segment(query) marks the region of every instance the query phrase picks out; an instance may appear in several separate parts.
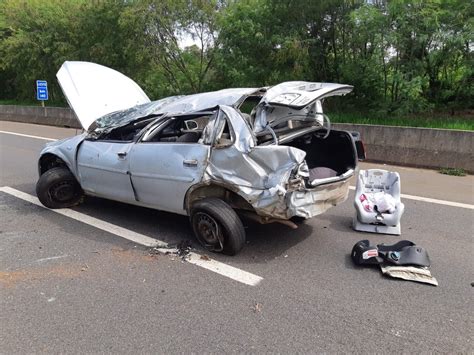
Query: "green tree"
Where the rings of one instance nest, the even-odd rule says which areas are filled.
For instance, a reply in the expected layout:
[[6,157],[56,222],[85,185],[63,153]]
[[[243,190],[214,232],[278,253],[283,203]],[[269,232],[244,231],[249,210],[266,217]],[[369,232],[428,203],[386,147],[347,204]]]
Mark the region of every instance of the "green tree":
[[11,98],[34,99],[35,79],[47,79],[50,83],[50,96],[53,101],[60,100],[61,94],[54,78],[57,70],[64,61],[71,58],[71,53],[75,53],[77,46],[77,37],[70,29],[71,23],[77,23],[81,8],[86,4],[82,1],[71,1],[66,3],[59,0],[50,0],[40,1],[36,0],[26,1],[5,0],[0,11],[8,30],[8,35],[3,35],[0,44],[0,69],[9,76],[7,80],[11,86],[11,91],[7,93]]
[[114,68],[136,80],[152,98],[231,87],[271,85],[282,81],[297,80],[340,82],[355,85],[354,93],[344,99],[344,105],[340,105],[335,97],[333,107],[352,111],[405,114],[424,111],[471,108],[474,102],[473,5],[467,0],[324,0],[318,1],[296,0],[100,0],[3,0],[0,10],[0,97],[22,100],[34,100],[35,79],[49,80],[52,101],[58,102],[63,99],[54,75],[65,60],[91,61]]
[[[154,0],[145,0],[134,3],[123,16],[123,23],[129,25],[134,24],[135,37],[140,42],[142,50],[151,56],[153,62],[152,77],[166,81],[162,84],[170,93],[188,93],[201,91],[206,87],[209,74],[213,64],[215,49],[218,45],[216,22],[217,12],[220,6],[217,1],[193,0],[162,1]],[[194,44],[186,47],[182,44],[187,40],[193,40]]]

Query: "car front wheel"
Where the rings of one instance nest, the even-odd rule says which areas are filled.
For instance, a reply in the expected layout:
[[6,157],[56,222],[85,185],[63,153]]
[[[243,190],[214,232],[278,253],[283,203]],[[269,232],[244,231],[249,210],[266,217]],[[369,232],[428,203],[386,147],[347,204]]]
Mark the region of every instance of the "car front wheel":
[[56,167],[45,172],[39,179],[36,186],[36,191],[38,198],[43,205],[49,208],[55,209],[56,208],[64,208],[71,207],[80,203],[83,195],[83,192],[79,184],[72,173],[66,167]]
[[190,216],[193,229],[197,239],[207,250],[214,252],[221,252],[228,255],[235,255],[242,249],[245,243],[245,233],[244,228],[240,219],[233,209],[225,202],[217,198],[208,198],[197,201],[192,207]]

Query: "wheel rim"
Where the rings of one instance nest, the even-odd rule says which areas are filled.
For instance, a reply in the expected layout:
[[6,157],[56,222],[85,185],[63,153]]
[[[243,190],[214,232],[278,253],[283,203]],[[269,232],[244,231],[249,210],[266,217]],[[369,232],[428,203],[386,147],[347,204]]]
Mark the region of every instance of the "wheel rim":
[[67,202],[75,197],[77,193],[77,189],[73,181],[61,181],[51,186],[48,192],[52,200],[59,202]]
[[217,221],[213,217],[206,213],[202,212],[197,212],[195,215],[195,224],[197,235],[199,240],[207,249],[218,252],[223,250],[223,242],[224,238],[223,236],[222,229]]

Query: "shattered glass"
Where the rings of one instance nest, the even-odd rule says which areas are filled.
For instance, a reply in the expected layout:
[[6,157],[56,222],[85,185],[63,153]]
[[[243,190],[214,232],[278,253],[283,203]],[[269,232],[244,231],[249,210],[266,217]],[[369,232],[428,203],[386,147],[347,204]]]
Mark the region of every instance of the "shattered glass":
[[177,100],[184,96],[174,96],[136,106],[135,106],[125,110],[113,112],[101,117],[94,122],[89,129],[89,132],[94,132],[97,136],[109,129],[124,126],[140,118],[146,117],[156,113],[160,113],[161,108]]

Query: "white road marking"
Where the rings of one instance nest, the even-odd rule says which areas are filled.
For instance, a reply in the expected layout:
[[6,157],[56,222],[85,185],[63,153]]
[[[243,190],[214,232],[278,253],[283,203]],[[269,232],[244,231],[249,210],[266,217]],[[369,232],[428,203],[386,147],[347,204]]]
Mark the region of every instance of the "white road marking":
[[[160,252],[164,253],[172,251],[169,247],[167,243],[110,223],[70,209],[55,209],[50,211],[55,212],[59,214],[73,219],[109,233],[113,234],[147,247],[157,247]],[[215,260],[203,260],[200,255],[196,253],[190,253],[188,262],[239,282],[252,286],[258,285],[263,279],[259,276]],[[36,205],[45,208],[40,202],[37,197],[31,195],[7,186],[3,186],[0,190],[8,194]]]
[[211,271],[217,270],[224,275],[226,275],[231,278],[245,284],[252,285],[257,284],[264,279],[258,276],[258,280],[255,279],[256,275],[250,273],[233,267],[227,264],[218,262],[218,261],[212,259],[206,260],[202,259],[200,254],[191,252],[189,256],[188,262],[192,264],[196,265]]
[[45,261],[60,259],[68,257],[68,255],[63,255],[59,256],[56,256],[44,258],[36,260],[35,263],[39,263]]
[[0,130],[0,133],[8,134],[13,135],[25,137],[38,139],[50,141],[56,141],[57,139],[50,138],[38,136],[24,134],[13,132],[8,131],[4,131]]
[[[264,278],[245,271],[220,262],[213,259],[208,258],[204,258],[199,254],[190,251],[185,260],[190,263],[211,271],[216,272],[220,274],[245,284],[254,286],[258,284]],[[158,250],[163,253],[174,251],[169,249],[158,248]]]
[[[456,202],[444,200],[430,198],[412,195],[404,194],[400,194],[401,198],[431,203],[455,207],[470,209],[474,209],[474,205]],[[350,186],[351,191],[352,190],[356,190],[354,186]]]

